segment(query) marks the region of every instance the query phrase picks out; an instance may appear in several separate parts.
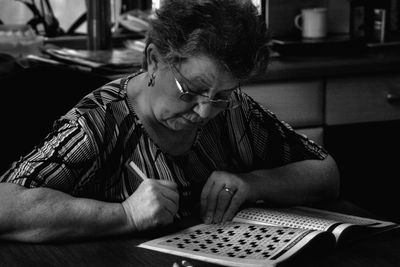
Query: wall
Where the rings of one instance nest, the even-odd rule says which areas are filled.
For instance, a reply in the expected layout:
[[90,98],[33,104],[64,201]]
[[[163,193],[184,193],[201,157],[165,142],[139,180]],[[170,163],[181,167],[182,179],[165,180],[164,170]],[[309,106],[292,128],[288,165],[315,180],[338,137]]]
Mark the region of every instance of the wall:
[[328,18],[329,32],[336,33],[348,33],[349,31],[350,9],[349,0],[330,0],[328,4]]
[[295,0],[266,0],[267,5],[266,20],[269,24],[270,33],[272,37],[281,36],[294,36],[300,33],[294,25],[293,21],[295,16],[300,13],[301,8],[312,7],[328,7],[328,32],[333,33],[347,33],[349,26],[349,4],[348,0],[303,0],[299,1]]
[[[67,30],[76,19],[82,14],[86,11],[85,0],[49,0],[52,7],[56,17],[59,21],[62,29]],[[0,19],[6,24],[26,24],[33,16],[30,10],[21,2],[13,0],[0,0]],[[86,23],[79,28],[79,32],[86,32]],[[40,8],[40,3],[36,0],[36,5]]]
[[[271,34],[274,36],[290,35],[297,34],[298,30],[293,26],[293,17],[298,14],[303,7],[320,6],[328,7],[329,32],[348,32],[348,0],[265,0],[269,5],[269,12],[266,12],[269,21]],[[52,6],[55,14],[60,23],[62,29],[67,30],[78,17],[86,11],[85,0],[49,0]],[[25,24],[28,20],[32,18],[32,14],[26,6],[19,1],[11,0],[0,0],[0,18],[4,23],[11,24]],[[86,33],[86,22],[78,30],[78,32]],[[160,0],[153,0],[153,5],[159,6]],[[40,6],[39,1],[36,0],[37,5]]]

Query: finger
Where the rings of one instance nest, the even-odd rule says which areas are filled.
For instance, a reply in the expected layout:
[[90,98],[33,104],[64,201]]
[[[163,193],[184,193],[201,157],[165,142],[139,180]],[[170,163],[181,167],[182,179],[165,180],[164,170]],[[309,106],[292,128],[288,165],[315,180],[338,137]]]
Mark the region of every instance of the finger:
[[171,189],[171,190],[178,191],[178,184],[177,186],[176,182],[168,180],[152,180],[158,183],[159,184]]
[[179,207],[176,203],[167,198],[166,198],[162,195],[160,195],[157,200],[158,202],[158,206],[157,210],[158,210],[155,216],[159,219],[156,220],[161,224],[168,224],[172,223],[178,211]]
[[219,195],[219,193],[222,189],[223,187],[224,186],[216,183],[214,183],[214,185],[211,189],[207,198],[206,211],[205,215],[204,220],[206,223],[210,223],[214,221],[214,217],[216,209],[217,203],[217,199]]
[[201,206],[200,207],[200,211],[202,216],[205,216],[205,214],[207,206],[207,199],[211,189],[214,184],[214,180],[209,178],[204,186],[202,190],[201,196],[201,200],[200,202]]
[[179,193],[168,188],[163,187],[163,188],[158,189],[160,190],[159,192],[162,198],[162,200],[160,201],[162,205],[164,205],[167,210],[174,216],[178,212],[179,208]]
[[171,190],[170,188],[162,187],[160,189],[159,187],[159,192],[167,199],[168,199],[173,202],[177,205],[179,204],[179,194],[177,190]]
[[222,219],[222,223],[224,223],[228,221],[231,221],[236,214],[240,208],[244,201],[244,199],[241,192],[238,190],[233,196],[231,199],[229,206],[225,212],[225,213]]
[[160,216],[161,220],[165,223],[163,224],[169,224],[173,222],[175,217],[176,212],[174,212],[165,207],[161,213],[160,212]]
[[175,215],[178,212],[179,208],[179,200],[172,200],[163,196],[164,198],[165,203],[164,204],[165,208],[167,208],[171,213]]
[[175,182],[166,180],[153,180],[153,182],[157,189],[164,197],[169,199],[178,205],[179,203],[179,193],[177,185]]
[[228,192],[223,189],[219,192],[218,199],[218,200],[214,216],[214,220],[212,221],[215,223],[220,223],[230,204],[232,197],[231,193]]
[[156,225],[167,225],[173,223],[174,219],[174,215],[168,210],[167,209],[163,209],[163,210],[159,212],[156,216]]
[[170,212],[171,212],[171,214],[175,215],[179,208],[179,201],[177,200],[172,200],[169,198],[162,195],[163,199],[161,200],[160,201],[161,205]]
[[148,185],[151,189],[154,195],[159,206],[159,210],[165,209],[173,215],[175,215],[179,208],[179,194],[177,190],[172,187],[164,185],[171,185],[171,181],[167,181],[167,183],[163,182],[160,181],[162,180],[153,180],[151,181],[147,180],[143,182],[149,183],[148,184]]

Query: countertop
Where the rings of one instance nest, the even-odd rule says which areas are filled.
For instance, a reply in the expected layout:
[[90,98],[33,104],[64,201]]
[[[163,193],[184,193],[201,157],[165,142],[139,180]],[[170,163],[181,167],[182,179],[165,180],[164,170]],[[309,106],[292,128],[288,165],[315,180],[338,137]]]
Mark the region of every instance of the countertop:
[[332,56],[314,57],[306,56],[272,57],[269,65],[266,71],[261,75],[254,78],[250,83],[261,83],[266,81],[283,80],[299,79],[320,78],[340,76],[366,74],[371,74],[395,72],[400,72],[400,45],[399,47],[387,49],[367,49],[362,53],[352,56],[348,55],[344,56]]

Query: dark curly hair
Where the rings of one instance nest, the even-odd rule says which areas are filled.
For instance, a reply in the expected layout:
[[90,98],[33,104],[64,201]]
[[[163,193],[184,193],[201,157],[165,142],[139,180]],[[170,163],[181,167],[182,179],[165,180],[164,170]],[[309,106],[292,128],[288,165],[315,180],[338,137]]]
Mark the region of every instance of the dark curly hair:
[[[147,33],[146,49],[151,42],[157,47],[164,61],[171,63],[175,63],[195,55],[202,53],[215,59],[228,69],[236,78],[244,80],[249,78],[261,71],[265,71],[268,62],[269,52],[267,45],[267,39],[266,27],[257,14],[257,10],[251,0],[164,0],[161,8],[156,11],[155,17],[151,22],[151,27]],[[142,68],[147,69],[147,59],[145,54]]]

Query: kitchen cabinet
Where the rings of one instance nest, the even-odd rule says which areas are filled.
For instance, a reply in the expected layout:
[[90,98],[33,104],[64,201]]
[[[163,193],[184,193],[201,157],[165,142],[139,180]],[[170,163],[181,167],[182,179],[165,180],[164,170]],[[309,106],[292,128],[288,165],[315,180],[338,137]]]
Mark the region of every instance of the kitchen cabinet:
[[326,125],[337,125],[355,123],[371,122],[397,120],[400,119],[400,72],[398,73],[371,75],[367,76],[363,75],[359,75],[354,77],[336,78],[328,79],[326,87]]
[[341,193],[343,197],[379,215],[393,220],[400,221],[400,195],[397,191],[397,181],[400,177],[397,168],[400,163],[399,154],[400,146],[400,55],[386,57],[382,56],[360,57],[341,59],[335,58],[330,61],[325,59],[311,61],[306,59],[293,61],[279,62],[265,76],[243,86],[243,90],[293,127],[298,132],[304,134],[317,143],[323,145],[337,161],[341,175]]
[[328,79],[326,86],[325,128],[324,126],[325,146],[336,159],[342,175],[342,194],[347,198],[364,206],[376,213],[400,222],[400,196],[398,192],[398,184],[399,176],[397,167],[400,163],[398,155],[400,148],[400,73],[387,73],[389,74],[365,75],[359,75],[351,77]]

